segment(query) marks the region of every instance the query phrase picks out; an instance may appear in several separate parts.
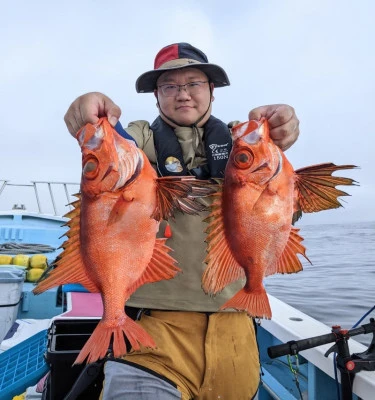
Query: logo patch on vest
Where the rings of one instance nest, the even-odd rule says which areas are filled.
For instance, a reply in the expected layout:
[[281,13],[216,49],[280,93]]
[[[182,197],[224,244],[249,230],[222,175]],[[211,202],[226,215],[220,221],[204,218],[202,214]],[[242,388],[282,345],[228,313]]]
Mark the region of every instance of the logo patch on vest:
[[176,157],[170,156],[166,158],[165,163],[165,167],[169,172],[176,173],[180,172],[184,169],[183,168],[180,162]]
[[221,160],[228,159],[229,155],[228,147],[228,143],[224,144],[210,144],[209,147],[210,148],[213,160]]

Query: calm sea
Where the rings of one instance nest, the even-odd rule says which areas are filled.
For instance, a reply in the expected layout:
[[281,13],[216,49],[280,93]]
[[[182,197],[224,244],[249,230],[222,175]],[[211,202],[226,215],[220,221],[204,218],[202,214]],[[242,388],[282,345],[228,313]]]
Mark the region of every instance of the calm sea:
[[[285,275],[277,275],[266,278],[265,283],[267,292],[329,326],[340,325],[344,328],[349,329],[369,310],[375,305],[375,220],[374,222],[316,225],[300,225],[300,234],[304,239],[303,243],[307,249],[306,253],[313,265],[303,260],[304,270],[297,274]],[[365,344],[369,344],[373,336],[369,335],[358,335],[354,339]],[[360,323],[363,324],[368,323],[370,317],[375,317],[375,310]]]

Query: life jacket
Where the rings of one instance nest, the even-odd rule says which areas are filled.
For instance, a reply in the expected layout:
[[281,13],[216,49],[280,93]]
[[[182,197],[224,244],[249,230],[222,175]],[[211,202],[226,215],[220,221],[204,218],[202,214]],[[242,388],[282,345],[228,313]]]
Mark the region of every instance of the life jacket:
[[[182,176],[190,174],[194,175],[201,179],[216,178],[223,178],[226,165],[232,146],[232,141],[229,127],[222,121],[212,116],[208,119],[204,126],[204,134],[203,138],[205,154],[208,163],[196,168],[189,170],[185,164],[180,144],[174,132],[173,128],[169,125],[159,116],[150,127],[153,133],[157,162],[157,168],[159,176]],[[198,134],[198,129],[193,126],[192,129],[196,129]]]

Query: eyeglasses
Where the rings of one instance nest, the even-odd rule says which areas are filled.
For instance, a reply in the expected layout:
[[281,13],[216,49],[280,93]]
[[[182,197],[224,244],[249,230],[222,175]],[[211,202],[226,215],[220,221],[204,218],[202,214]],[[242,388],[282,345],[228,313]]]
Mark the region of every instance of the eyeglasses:
[[160,88],[162,93],[165,97],[175,97],[180,92],[181,88],[184,88],[187,92],[188,94],[193,95],[201,93],[205,85],[209,81],[196,81],[194,82],[190,82],[186,84],[182,85],[168,84],[163,85],[159,85],[158,88]]

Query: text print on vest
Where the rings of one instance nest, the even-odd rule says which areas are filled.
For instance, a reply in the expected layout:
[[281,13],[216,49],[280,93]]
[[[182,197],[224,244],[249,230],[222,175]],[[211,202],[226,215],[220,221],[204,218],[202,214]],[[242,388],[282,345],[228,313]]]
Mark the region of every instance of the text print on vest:
[[224,144],[210,144],[209,147],[211,151],[212,156],[214,160],[219,160],[228,159],[229,155],[228,147],[228,143]]

